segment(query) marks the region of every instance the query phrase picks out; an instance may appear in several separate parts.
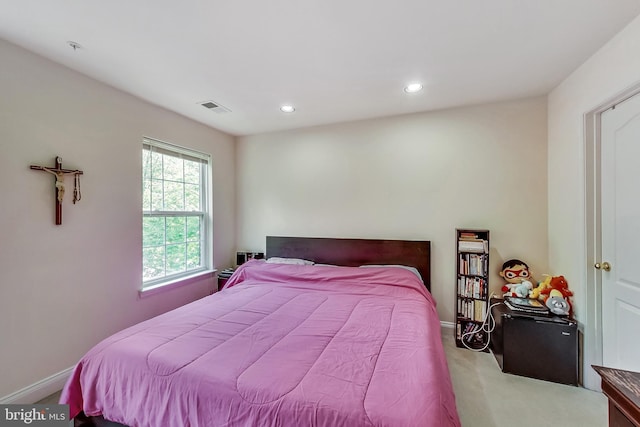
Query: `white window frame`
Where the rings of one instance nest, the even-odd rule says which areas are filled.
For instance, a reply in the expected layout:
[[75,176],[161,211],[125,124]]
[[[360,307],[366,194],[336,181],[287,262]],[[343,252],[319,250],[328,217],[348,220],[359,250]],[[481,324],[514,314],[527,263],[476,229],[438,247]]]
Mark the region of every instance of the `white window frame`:
[[[144,137],[142,150],[148,150],[152,153],[157,152],[189,160],[196,160],[202,163],[200,181],[200,211],[145,210],[143,205],[142,219],[150,217],[161,217],[165,218],[174,216],[189,217],[200,216],[200,265],[196,268],[166,275],[166,248],[165,252],[165,276],[146,280],[142,276],[142,291],[147,291],[174,284],[204,273],[211,272],[211,259],[212,239],[211,235],[212,225],[210,199],[209,195],[211,186],[211,155],[155,139]],[[143,164],[141,182],[144,190],[145,178]],[[144,266],[144,252],[141,259]],[[167,244],[165,234],[165,249]]]

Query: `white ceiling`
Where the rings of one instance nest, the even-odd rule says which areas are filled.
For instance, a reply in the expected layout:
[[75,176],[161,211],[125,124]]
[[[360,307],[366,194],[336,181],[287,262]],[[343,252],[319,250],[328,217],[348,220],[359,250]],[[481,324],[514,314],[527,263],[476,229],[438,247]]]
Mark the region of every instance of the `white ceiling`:
[[[547,93],[640,13],[640,0],[410,0],[382,1],[360,0],[100,0],[0,0],[0,37],[138,97],[236,136],[540,95]],[[219,115],[198,104],[211,99],[233,111]],[[415,80],[424,83],[424,90],[413,95],[403,92],[404,85]],[[284,102],[294,104],[297,110],[287,115],[278,110]],[[66,44],[71,39],[84,47],[75,51]]]

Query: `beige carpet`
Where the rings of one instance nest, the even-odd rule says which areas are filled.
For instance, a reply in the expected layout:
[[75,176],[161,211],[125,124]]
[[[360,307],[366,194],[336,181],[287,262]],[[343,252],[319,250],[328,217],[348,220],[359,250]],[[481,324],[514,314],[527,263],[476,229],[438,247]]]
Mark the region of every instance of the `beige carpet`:
[[606,397],[602,394],[578,387],[564,385],[502,373],[492,353],[478,353],[456,347],[452,329],[442,328],[443,342],[453,383],[459,415],[463,426],[468,427],[525,427],[532,426],[575,427],[608,426],[608,405]]

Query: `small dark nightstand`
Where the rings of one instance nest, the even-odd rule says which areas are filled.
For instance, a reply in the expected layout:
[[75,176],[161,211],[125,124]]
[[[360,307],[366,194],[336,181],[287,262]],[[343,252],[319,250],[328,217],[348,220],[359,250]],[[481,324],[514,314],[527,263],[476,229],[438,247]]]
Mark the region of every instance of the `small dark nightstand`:
[[228,280],[228,277],[218,277],[217,280],[217,287],[216,292],[220,291],[224,286]]
[[[503,372],[549,381],[578,386],[578,336],[577,323],[571,319],[555,316],[542,316],[512,311],[504,303],[493,306],[491,310],[496,323],[495,328],[491,336],[491,343],[490,347],[499,365]],[[491,299],[493,305],[501,300]]]
[[222,290],[229,278],[231,277],[235,270],[234,268],[227,268],[218,273],[217,278],[217,288],[216,292]]

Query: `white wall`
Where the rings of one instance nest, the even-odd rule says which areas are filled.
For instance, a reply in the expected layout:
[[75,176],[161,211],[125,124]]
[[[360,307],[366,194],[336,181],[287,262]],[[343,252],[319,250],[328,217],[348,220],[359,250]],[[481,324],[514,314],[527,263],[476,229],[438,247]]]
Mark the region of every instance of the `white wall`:
[[[564,274],[575,294],[574,299],[576,316],[582,324],[588,315],[586,304],[586,266],[585,179],[585,150],[584,115],[622,91],[640,81],[640,17],[638,17],[550,93],[548,106],[549,122],[549,162],[549,265],[553,271]],[[598,363],[593,358],[597,351],[586,335],[584,358],[585,386],[597,389],[599,380],[590,367],[590,363]],[[600,328],[600,325],[592,324],[588,328]]]
[[[515,257],[525,260],[539,275],[547,270],[546,97],[517,101],[325,126],[294,131],[264,134],[239,138],[237,150],[238,220],[238,248],[249,250],[264,249],[265,235],[371,238],[424,239],[432,241],[432,291],[439,304],[440,319],[452,322],[454,318],[455,278],[454,231],[457,226],[491,229],[491,270],[496,273],[504,260]],[[494,273],[490,287],[498,291],[502,283]]]
[[[212,279],[202,280],[187,286],[142,299],[137,298],[141,282],[141,142],[144,135],[211,153],[213,160],[214,264],[224,267],[231,262],[235,248],[234,141],[232,137],[127,95],[5,42],[0,41],[0,236],[0,398],[46,377],[70,367],[93,345],[113,332],[208,294],[213,284]],[[29,164],[52,165],[56,154],[62,157],[64,167],[83,169],[81,180],[82,201],[72,205],[72,179],[68,176],[62,226],[54,225],[54,180],[51,175],[29,169]]]

